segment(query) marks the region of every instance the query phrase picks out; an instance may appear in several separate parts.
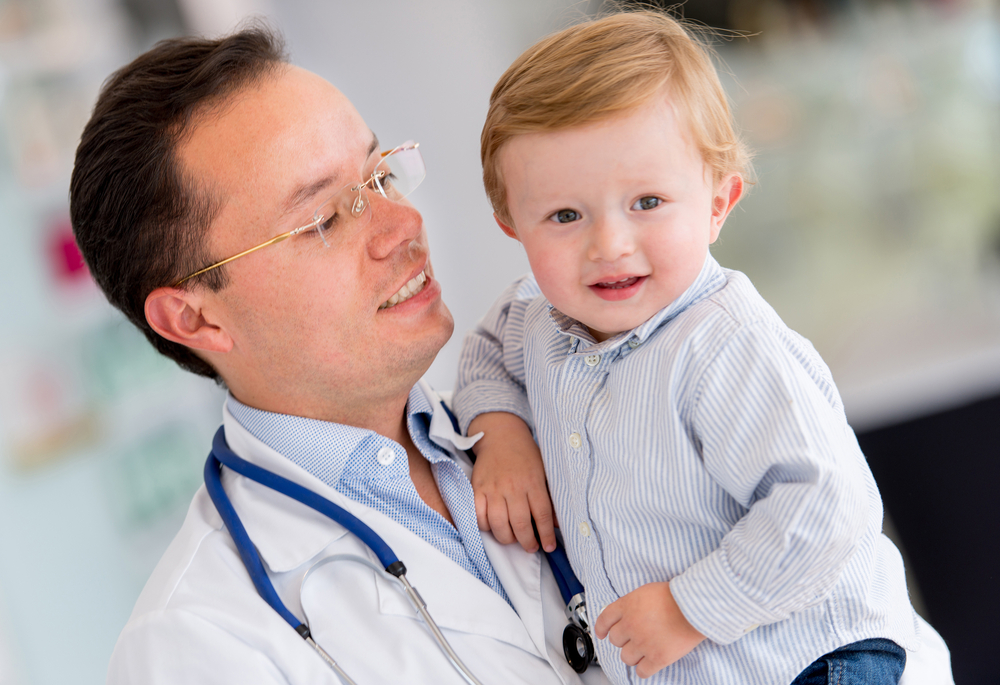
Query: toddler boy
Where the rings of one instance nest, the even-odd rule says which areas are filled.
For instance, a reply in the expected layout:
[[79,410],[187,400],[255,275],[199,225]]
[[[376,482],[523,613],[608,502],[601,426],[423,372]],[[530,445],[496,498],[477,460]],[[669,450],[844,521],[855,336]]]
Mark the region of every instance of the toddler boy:
[[[785,326],[743,274],[721,268],[708,251],[743,192],[748,157],[732,125],[727,102],[707,50],[677,22],[657,12],[618,14],[569,28],[535,44],[506,71],[493,91],[482,139],[484,179],[500,228],[523,244],[534,275],[512,284],[464,343],[455,402],[463,428],[484,432],[473,477],[480,523],[501,540],[535,548],[530,521],[533,513],[545,548],[555,546],[545,476],[573,568],[585,586],[602,668],[616,684],[656,675],[656,682],[772,685],[791,682],[896,683],[917,636],[900,554],[881,533],[882,507],[878,491],[854,436],[828,369],[809,342]],[[527,427],[531,423],[544,459],[544,473]]]

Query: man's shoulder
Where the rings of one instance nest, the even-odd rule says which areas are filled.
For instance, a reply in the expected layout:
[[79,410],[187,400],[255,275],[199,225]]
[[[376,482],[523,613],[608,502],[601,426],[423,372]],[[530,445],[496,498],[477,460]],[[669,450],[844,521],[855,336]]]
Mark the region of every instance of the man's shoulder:
[[294,651],[302,641],[294,631],[284,629],[284,622],[260,600],[206,491],[203,487],[196,493],[184,522],[149,578],[117,643],[109,665],[108,683],[143,683],[229,682],[284,683],[288,674],[284,672],[288,665],[274,656],[282,649]]
[[[198,573],[202,565],[225,554],[227,537],[223,536],[222,523],[205,490],[201,487],[194,497],[182,526],[162,556],[139,596],[129,622],[138,620],[142,615],[165,610],[177,605],[179,591],[183,592],[185,585],[191,583],[191,576]],[[229,550],[234,555],[236,550]]]

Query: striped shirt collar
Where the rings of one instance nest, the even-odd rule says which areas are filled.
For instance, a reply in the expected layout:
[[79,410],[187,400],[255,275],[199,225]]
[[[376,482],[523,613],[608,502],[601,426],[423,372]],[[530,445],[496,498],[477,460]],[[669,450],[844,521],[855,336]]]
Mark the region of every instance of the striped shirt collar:
[[629,341],[633,341],[633,345],[645,342],[654,332],[691,306],[714,293],[725,284],[726,278],[720,265],[709,253],[698,276],[682,295],[660,310],[653,316],[635,328],[618,334],[601,343],[597,342],[584,324],[560,311],[551,304],[549,314],[558,330],[574,339],[571,345],[570,353],[584,352],[609,352]]

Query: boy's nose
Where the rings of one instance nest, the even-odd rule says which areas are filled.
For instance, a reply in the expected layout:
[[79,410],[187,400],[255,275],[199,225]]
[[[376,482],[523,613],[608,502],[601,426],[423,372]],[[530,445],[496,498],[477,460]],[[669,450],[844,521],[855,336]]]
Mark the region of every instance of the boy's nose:
[[370,209],[373,213],[368,226],[368,252],[371,259],[380,260],[390,256],[400,245],[408,245],[421,234],[423,227],[422,218],[419,212],[406,201],[395,202],[380,198],[373,203]]
[[635,250],[635,242],[631,227],[627,226],[613,218],[604,218],[595,222],[591,229],[591,237],[588,249],[588,258],[594,261],[612,262],[632,254]]

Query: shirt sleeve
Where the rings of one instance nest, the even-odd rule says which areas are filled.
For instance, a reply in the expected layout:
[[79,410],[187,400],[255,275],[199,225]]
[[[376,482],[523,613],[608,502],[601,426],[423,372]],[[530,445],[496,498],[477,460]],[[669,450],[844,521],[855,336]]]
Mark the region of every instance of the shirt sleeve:
[[108,685],[188,685],[195,682],[201,685],[227,685],[234,683],[253,685],[288,685],[288,681],[273,662],[265,655],[234,635],[199,616],[183,611],[172,610],[152,613],[129,625],[119,638],[110,662],[107,681]]
[[526,275],[507,288],[473,330],[466,334],[460,355],[458,373],[453,404],[462,432],[466,433],[471,422],[479,414],[495,411],[503,411],[517,415],[533,429],[534,425],[525,385],[525,323],[528,306],[542,296],[533,275]]
[[694,438],[699,441],[704,465],[711,475],[747,511],[714,552],[671,580],[671,588],[685,617],[709,639],[725,645],[761,624],[776,622],[826,599],[857,548],[873,515],[881,521],[881,504],[867,464],[843,413],[825,365],[821,369],[787,347],[777,333],[758,323],[738,330],[708,366],[696,394],[692,418]]

